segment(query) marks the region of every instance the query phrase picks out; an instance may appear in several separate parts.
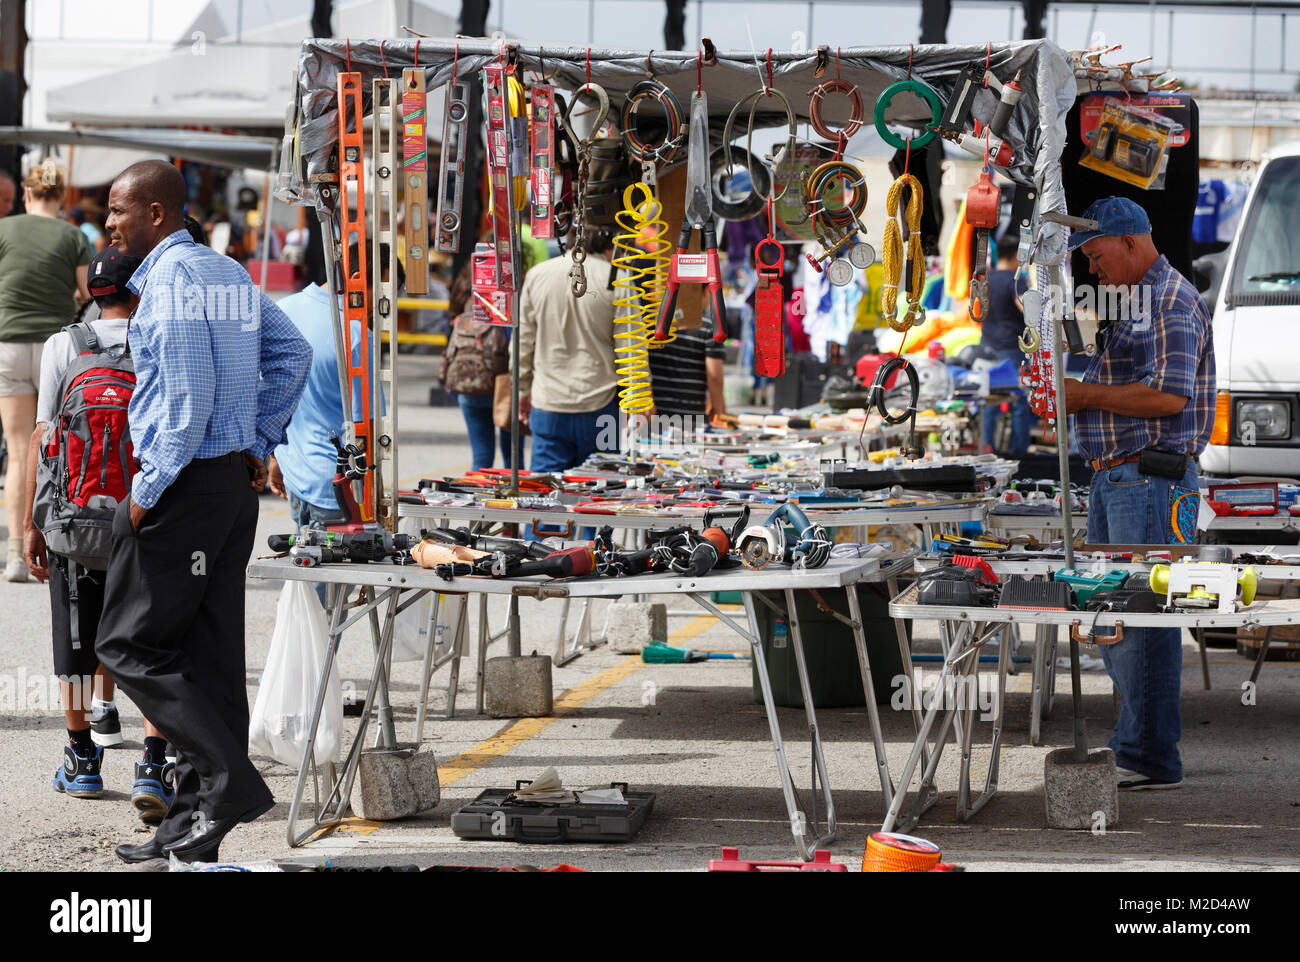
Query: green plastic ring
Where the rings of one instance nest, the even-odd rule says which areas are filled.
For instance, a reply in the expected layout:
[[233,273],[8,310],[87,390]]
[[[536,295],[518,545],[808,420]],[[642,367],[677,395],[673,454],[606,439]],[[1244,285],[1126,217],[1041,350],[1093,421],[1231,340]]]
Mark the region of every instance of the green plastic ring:
[[932,88],[915,80],[903,80],[895,83],[886,88],[877,100],[874,107],[874,125],[883,140],[896,149],[904,149],[908,142],[896,134],[886,125],[884,114],[897,94],[907,91],[917,94],[929,104],[932,112],[932,121],[930,129],[920,136],[911,139],[911,148],[916,149],[923,147],[935,137],[934,129],[941,121],[943,108],[938,96]]

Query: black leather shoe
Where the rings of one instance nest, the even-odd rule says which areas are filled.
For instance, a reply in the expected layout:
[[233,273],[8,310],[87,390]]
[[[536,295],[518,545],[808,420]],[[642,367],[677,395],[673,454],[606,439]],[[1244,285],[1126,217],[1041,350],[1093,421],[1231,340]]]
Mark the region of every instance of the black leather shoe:
[[157,840],[156,836],[152,836],[148,842],[136,845],[120,844],[114,850],[116,855],[125,862],[135,864],[158,858],[166,858],[166,854]]
[[163,857],[169,853],[184,861],[213,861],[221,840],[238,824],[252,821],[272,808],[275,804],[271,798],[238,815],[215,819],[196,819],[195,824],[185,836],[162,847]]

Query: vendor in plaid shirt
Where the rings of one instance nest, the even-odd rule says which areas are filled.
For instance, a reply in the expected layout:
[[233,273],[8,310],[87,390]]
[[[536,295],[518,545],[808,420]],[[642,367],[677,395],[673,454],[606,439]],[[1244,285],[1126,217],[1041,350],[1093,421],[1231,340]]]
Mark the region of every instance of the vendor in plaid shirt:
[[[1164,544],[1194,540],[1200,486],[1194,461],[1210,438],[1215,397],[1215,367],[1209,314],[1199,292],[1155,249],[1146,212],[1130,199],[1112,197],[1095,202],[1082,216],[1098,221],[1099,229],[1074,234],[1070,249],[1081,248],[1100,284],[1127,290],[1123,316],[1110,319],[1082,381],[1065,380],[1066,411],[1076,416],[1075,437],[1094,470],[1089,503],[1088,540],[1090,544]],[[1119,789],[1177,788],[1183,779],[1180,755],[1181,629],[1127,629],[1118,644],[1101,646],[1104,663],[1123,699],[1111,744],[1119,770]]]

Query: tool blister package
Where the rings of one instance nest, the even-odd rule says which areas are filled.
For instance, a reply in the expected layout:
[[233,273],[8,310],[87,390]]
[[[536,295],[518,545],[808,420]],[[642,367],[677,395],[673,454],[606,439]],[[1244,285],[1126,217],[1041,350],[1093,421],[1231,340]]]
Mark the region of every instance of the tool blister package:
[[1081,133],[1086,145],[1080,160],[1081,165],[1126,183],[1148,190],[1163,190],[1169,149],[1176,145],[1175,138],[1185,130],[1181,124],[1151,107],[1140,106],[1113,96],[1102,99],[1101,111],[1093,126],[1085,120],[1081,121]]

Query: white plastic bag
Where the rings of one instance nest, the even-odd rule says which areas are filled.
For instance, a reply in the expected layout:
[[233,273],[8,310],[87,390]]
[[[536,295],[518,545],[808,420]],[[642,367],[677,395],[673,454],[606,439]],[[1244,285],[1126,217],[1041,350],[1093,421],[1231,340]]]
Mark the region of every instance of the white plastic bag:
[[[310,582],[287,580],[280,595],[271,647],[250,718],[249,752],[267,755],[297,770],[307,742],[318,686],[326,655],[328,630],[324,612]],[[313,755],[318,766],[337,760],[342,726],[342,693],[336,662],[332,667],[327,685],[321,720],[317,729]]]

